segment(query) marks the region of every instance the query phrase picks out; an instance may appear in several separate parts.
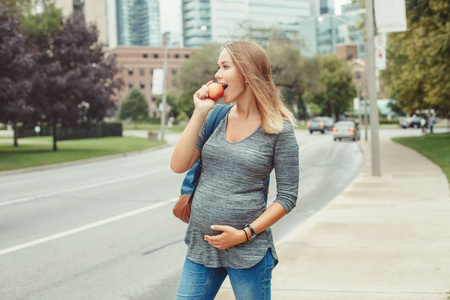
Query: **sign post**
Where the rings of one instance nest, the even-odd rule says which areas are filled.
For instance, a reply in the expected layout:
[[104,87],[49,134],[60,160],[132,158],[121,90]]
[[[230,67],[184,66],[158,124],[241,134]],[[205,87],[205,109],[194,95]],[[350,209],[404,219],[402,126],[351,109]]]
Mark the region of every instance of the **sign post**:
[[366,42],[367,52],[367,58],[366,62],[367,66],[367,72],[366,76],[368,93],[370,101],[370,105],[371,145],[371,151],[372,173],[373,176],[381,176],[380,163],[379,138],[379,121],[377,101],[375,70],[375,56],[374,41],[375,43],[374,34],[375,28],[374,28],[373,5],[372,0],[365,0],[366,8],[366,30],[367,38]]

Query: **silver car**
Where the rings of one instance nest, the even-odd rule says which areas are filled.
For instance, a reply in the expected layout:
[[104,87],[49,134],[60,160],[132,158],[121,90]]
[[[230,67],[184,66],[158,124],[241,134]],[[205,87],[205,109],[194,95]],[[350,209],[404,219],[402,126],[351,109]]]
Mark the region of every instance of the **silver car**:
[[336,125],[333,128],[333,137],[334,141],[338,140],[340,141],[344,138],[352,139],[354,141],[359,140],[360,136],[358,128],[355,123],[356,122],[350,121],[340,121],[334,124]]

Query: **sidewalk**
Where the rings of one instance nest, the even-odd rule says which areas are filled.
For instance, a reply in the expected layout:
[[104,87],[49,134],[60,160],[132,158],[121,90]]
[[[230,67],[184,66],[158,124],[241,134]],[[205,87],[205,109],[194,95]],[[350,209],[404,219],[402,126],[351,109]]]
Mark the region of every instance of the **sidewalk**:
[[[361,172],[349,186],[324,209],[309,219],[276,244],[281,263],[274,270],[272,285],[272,299],[277,300],[287,299],[292,300],[356,300],[375,299],[392,300],[415,299],[420,300],[450,300],[450,261],[450,202],[448,182],[442,170],[430,161],[413,150],[393,142],[386,137],[380,137],[381,163],[381,177],[371,177],[370,142],[359,142],[364,155],[364,164]],[[216,299],[222,300],[235,299],[230,286],[226,283]]]

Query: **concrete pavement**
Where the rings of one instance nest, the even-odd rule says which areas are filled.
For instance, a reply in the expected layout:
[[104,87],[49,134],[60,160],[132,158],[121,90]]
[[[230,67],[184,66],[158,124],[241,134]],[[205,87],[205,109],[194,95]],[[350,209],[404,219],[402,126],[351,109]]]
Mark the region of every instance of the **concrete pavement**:
[[[272,285],[272,298],[276,300],[338,300],[368,299],[399,300],[407,299],[428,300],[450,300],[450,207],[449,186],[445,175],[439,167],[413,150],[391,141],[389,137],[381,136],[380,141],[382,177],[372,177],[371,172],[370,142],[359,142],[364,155],[364,164],[361,172],[347,188],[327,206],[277,243],[277,250],[281,261],[274,271]],[[216,299],[235,299],[228,282],[223,286]],[[300,202],[296,209],[301,209]]]

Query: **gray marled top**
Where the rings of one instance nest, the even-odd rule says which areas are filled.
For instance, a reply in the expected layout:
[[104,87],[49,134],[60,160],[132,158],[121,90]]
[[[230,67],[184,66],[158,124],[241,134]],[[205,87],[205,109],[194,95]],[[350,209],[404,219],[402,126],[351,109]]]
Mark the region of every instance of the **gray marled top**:
[[186,234],[185,241],[188,246],[187,258],[192,261],[210,267],[228,267],[236,269],[242,269],[252,267],[260,261],[270,249],[274,258],[278,261],[270,228],[259,234],[253,239],[225,250],[219,250],[208,244],[204,239],[205,234],[212,235],[221,233],[210,229],[211,225],[227,225],[239,229],[252,222],[260,216],[266,209],[266,204],[264,198],[264,186],[271,171],[275,168],[277,187],[277,196],[275,201],[279,203],[289,212],[295,207],[298,193],[299,175],[299,165],[298,146],[291,123],[285,120],[283,132],[277,135],[264,134],[261,125],[248,137],[238,142],[229,142],[226,138],[225,132],[228,114],[221,122],[204,145],[204,139],[205,125],[211,112],[203,125],[198,138],[196,147],[200,150],[203,167],[199,182],[193,200],[190,221]]

